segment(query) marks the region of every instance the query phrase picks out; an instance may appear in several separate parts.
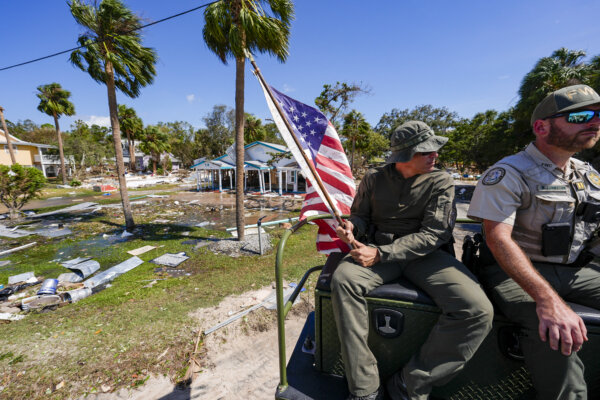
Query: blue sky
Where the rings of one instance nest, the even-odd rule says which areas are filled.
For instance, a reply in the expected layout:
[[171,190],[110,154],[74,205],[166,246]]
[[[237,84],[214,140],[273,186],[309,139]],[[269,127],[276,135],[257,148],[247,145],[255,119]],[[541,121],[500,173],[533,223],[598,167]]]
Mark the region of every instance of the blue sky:
[[[363,83],[371,88],[371,94],[359,97],[352,106],[363,113],[374,126],[383,114],[395,108],[412,108],[423,103],[446,107],[465,118],[488,109],[505,110],[516,103],[520,81],[540,57],[548,56],[559,47],[585,50],[590,57],[600,54],[600,2],[589,0],[557,1],[497,1],[335,0],[297,0],[295,4],[296,18],[293,22],[290,41],[290,57],[282,64],[267,55],[256,54],[255,58],[268,82],[298,100],[312,105],[325,83],[340,81]],[[143,33],[143,45],[155,48],[158,54],[157,75],[153,84],[143,89],[139,98],[131,99],[118,92],[118,102],[133,107],[146,124],[175,121],[186,121],[197,127],[203,126],[202,119],[216,104],[234,105],[235,62],[224,65],[207,48],[202,39],[203,14],[200,10],[148,28]],[[13,122],[30,119],[39,124],[53,122],[51,118],[37,111],[36,86],[57,82],[72,93],[71,101],[76,105],[76,117],[61,117],[61,127],[67,130],[75,119],[108,124],[108,106],[105,86],[97,84],[87,74],[72,66],[66,54],[35,63],[0,72],[0,105],[5,108],[5,117]],[[75,47],[77,37],[82,31],[72,17],[64,0],[22,0],[1,2],[2,26],[0,68]],[[198,0],[125,0],[126,4],[146,21],[150,22],[205,4]],[[246,71],[246,111],[263,118],[270,118],[263,95],[248,63]]]

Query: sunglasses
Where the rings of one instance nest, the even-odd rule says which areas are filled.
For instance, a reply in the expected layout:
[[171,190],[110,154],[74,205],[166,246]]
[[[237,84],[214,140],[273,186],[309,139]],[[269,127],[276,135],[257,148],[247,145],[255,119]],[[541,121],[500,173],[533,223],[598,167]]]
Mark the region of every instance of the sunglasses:
[[565,117],[565,118],[568,123],[581,124],[591,121],[596,114],[600,119],[600,110],[581,110],[572,112],[555,114],[555,115],[548,117],[549,118]]
[[424,156],[429,156],[435,153],[439,153],[436,151],[432,151],[430,152],[419,152],[415,153],[415,155]]

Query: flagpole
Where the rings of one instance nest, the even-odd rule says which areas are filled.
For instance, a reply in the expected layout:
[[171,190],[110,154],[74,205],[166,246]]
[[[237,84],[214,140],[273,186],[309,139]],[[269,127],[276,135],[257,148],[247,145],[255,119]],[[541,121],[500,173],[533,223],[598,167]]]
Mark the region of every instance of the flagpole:
[[302,149],[302,147],[283,111],[280,105],[274,96],[269,86],[266,82],[250,52],[246,52],[246,56],[250,61],[254,68],[254,72],[258,77],[265,88],[288,130],[291,134],[297,147],[299,148],[302,155],[313,175],[317,184],[326,198],[326,200],[338,223],[343,226],[345,225],[332,200],[314,166],[312,162]]

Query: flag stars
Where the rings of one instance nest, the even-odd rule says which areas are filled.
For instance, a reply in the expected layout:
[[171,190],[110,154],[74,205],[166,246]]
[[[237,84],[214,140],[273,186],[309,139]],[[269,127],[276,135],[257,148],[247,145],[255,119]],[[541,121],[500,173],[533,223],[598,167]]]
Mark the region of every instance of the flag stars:
[[311,130],[310,133],[311,135],[315,135],[316,133],[316,131],[315,130]]
[[294,121],[298,122],[299,121],[299,117],[297,115],[293,115],[293,117]]
[[308,127],[309,127],[313,124],[309,121],[307,121],[305,125]]
[[290,106],[289,110],[292,114],[295,110],[296,109],[292,106]]
[[301,114],[303,118],[306,118],[307,117],[307,113],[306,112],[302,112],[302,114]]

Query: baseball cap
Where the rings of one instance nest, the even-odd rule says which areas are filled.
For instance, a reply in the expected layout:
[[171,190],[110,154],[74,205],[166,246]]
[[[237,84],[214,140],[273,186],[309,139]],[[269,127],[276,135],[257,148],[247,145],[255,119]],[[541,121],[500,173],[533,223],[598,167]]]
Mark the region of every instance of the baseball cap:
[[533,126],[534,122],[539,119],[544,119],[556,114],[581,108],[587,106],[600,103],[600,97],[596,91],[587,85],[580,84],[562,88],[551,93],[542,100],[536,107],[531,117],[531,125]]
[[423,122],[419,121],[408,121],[395,129],[391,136],[391,154],[386,161],[387,163],[406,162],[411,160],[415,153],[420,152],[428,152],[437,151],[448,141],[448,137],[436,136],[431,128]]

